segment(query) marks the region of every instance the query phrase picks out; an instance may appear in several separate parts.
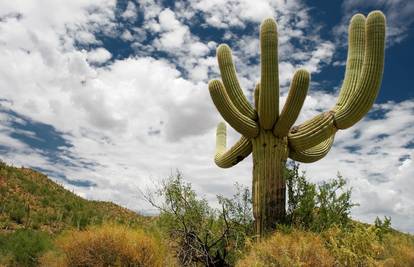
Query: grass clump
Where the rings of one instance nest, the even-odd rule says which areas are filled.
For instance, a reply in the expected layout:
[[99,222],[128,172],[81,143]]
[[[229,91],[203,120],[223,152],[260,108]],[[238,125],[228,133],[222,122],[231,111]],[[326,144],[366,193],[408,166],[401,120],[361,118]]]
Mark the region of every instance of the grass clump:
[[414,266],[414,239],[407,235],[399,233],[393,232],[391,228],[386,229],[373,225],[368,226],[354,221],[348,228],[333,227],[322,233],[322,235],[331,254],[335,257],[337,266]]
[[336,259],[336,263],[342,266],[375,266],[377,260],[383,252],[384,249],[373,227],[366,227],[356,223],[354,226],[347,229],[337,227],[333,227],[322,234],[327,243],[329,250]]
[[322,266],[334,266],[334,259],[324,245],[323,239],[318,235],[314,233],[297,230],[292,230],[290,233],[276,232],[268,238],[252,247],[250,253],[245,258],[238,262],[236,266],[240,267],[263,266]]
[[414,266],[414,238],[408,235],[399,233],[389,233],[384,236],[383,243],[384,248],[382,256],[385,260],[383,261],[388,264],[383,266],[396,266],[407,267]]
[[320,233],[301,230],[286,226],[282,226],[276,231],[260,242],[255,244],[250,245],[245,257],[238,262],[236,266],[242,267],[246,266],[279,266],[283,267],[298,266],[340,266],[357,267],[361,266],[384,267],[410,267],[414,266],[414,238],[407,234],[403,234],[390,229],[385,230],[373,225],[368,225],[357,222],[351,222],[346,228],[338,226],[334,226]]
[[103,226],[91,227],[84,231],[70,231],[57,238],[55,242],[58,251],[46,253],[41,260],[43,266],[135,266],[150,267],[165,266],[165,260],[168,258],[166,249],[158,240],[141,230],[132,229],[125,226],[108,224]]

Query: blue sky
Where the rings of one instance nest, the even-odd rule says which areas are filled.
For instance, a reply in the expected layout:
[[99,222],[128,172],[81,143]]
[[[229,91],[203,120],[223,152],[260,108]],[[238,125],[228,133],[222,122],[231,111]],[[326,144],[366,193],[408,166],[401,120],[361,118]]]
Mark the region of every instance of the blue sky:
[[[352,217],[371,223],[377,216],[391,216],[395,227],[404,231],[414,232],[414,125],[414,91],[412,87],[414,34],[414,4],[407,0],[381,1],[278,1],[216,0],[166,1],[145,0],[123,1],[102,0],[82,1],[21,1],[0,2],[0,151],[2,160],[13,165],[32,167],[48,174],[52,178],[80,195],[90,199],[110,200],[140,212],[152,212],[151,207],[138,197],[138,188],[150,187],[158,180],[179,169],[196,190],[214,204],[216,194],[231,195],[235,181],[250,187],[251,179],[251,157],[230,169],[223,170],[214,165],[215,126],[221,119],[214,107],[207,90],[208,80],[220,77],[214,51],[219,43],[227,43],[232,47],[240,82],[249,98],[259,75],[258,27],[264,18],[274,17],[278,23],[281,102],[285,101],[289,84],[295,68],[306,68],[311,74],[311,87],[298,121],[302,122],[334,105],[342,82],[346,60],[348,23],[353,14],[359,12],[366,15],[377,8],[387,15],[387,45],[384,75],[381,89],[372,111],[355,126],[337,134],[334,146],[327,157],[316,163],[300,165],[314,183],[334,177],[339,170],[353,189],[353,200],[361,205],[353,210]],[[237,133],[229,131],[229,144],[238,139]]]

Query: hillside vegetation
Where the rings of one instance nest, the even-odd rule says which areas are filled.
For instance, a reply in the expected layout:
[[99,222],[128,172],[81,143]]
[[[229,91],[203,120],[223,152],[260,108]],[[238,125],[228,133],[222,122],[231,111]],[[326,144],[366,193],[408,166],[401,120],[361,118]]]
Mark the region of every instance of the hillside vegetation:
[[71,228],[82,229],[89,225],[101,224],[102,222],[111,221],[133,225],[138,225],[149,223],[152,219],[149,217],[143,217],[134,212],[109,202],[95,201],[86,200],[65,189],[60,185],[52,181],[45,175],[31,169],[8,166],[4,163],[0,161],[0,232],[6,232],[24,228],[37,229],[51,233],[57,233],[65,229]]
[[142,266],[146,267],[161,266],[207,266],[211,267],[234,266],[414,266],[414,239],[412,235],[402,233],[391,229],[391,218],[377,219],[373,225],[353,221],[349,215],[350,209],[357,204],[351,203],[351,191],[345,187],[346,180],[339,175],[334,179],[318,184],[309,183],[304,174],[299,173],[298,165],[293,164],[286,172],[289,200],[285,223],[279,224],[276,230],[259,240],[254,235],[250,189],[237,185],[233,198],[218,196],[219,208],[211,207],[205,199],[199,197],[179,172],[164,180],[156,191],[142,193],[144,198],[160,210],[160,215],[156,217],[145,217],[109,202],[88,201],[63,188],[41,173],[25,168],[12,167],[0,162],[0,266]]

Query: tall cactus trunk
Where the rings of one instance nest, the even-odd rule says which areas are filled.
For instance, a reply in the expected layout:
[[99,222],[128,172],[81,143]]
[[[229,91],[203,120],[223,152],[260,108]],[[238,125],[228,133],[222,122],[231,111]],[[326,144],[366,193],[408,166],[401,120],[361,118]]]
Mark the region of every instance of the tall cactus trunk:
[[253,168],[253,212],[255,220],[255,234],[259,239],[266,232],[275,228],[276,224],[280,222],[285,218],[286,188],[285,180],[283,175],[283,171],[288,154],[287,138],[278,138],[274,136],[271,130],[262,130],[258,136],[252,140]]

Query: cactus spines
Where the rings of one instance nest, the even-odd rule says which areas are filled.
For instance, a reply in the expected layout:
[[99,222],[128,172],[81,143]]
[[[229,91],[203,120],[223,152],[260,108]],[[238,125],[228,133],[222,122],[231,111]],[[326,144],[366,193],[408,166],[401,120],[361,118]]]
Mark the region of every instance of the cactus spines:
[[305,150],[310,148],[316,145],[325,140],[330,136],[336,133],[337,130],[335,125],[334,116],[334,112],[329,111],[320,114],[298,126],[293,127],[288,135],[290,147],[297,151],[301,150]]
[[259,130],[257,123],[253,120],[242,114],[235,106],[226,92],[225,88],[221,81],[217,80],[212,80],[209,84],[209,88],[210,94],[215,105],[218,110],[225,120],[237,131],[243,135],[250,138],[254,137],[258,134]]
[[260,84],[261,90],[259,96],[258,114],[261,127],[268,130],[272,129],[277,120],[279,111],[279,87],[278,64],[278,50],[277,27],[276,22],[270,18],[269,19],[265,19],[261,25],[260,32],[261,67],[261,80]]
[[223,168],[230,168],[252,153],[253,157],[253,176],[252,193],[256,235],[259,237],[276,226],[278,222],[283,221],[285,214],[285,183],[283,171],[287,158],[306,163],[314,162],[324,157],[329,151],[333,143],[335,134],[340,129],[349,128],[357,122],[368,112],[376,98],[381,83],[384,61],[385,35],[385,16],[379,11],[373,11],[366,18],[359,13],[351,19],[349,30],[349,48],[344,81],[336,104],[330,111],[324,112],[297,126],[292,126],[296,120],[304,102],[310,81],[309,73],[302,69],[295,72],[290,88],[288,97],[280,115],[278,110],[279,94],[277,42],[277,25],[273,19],[265,19],[260,28],[261,67],[261,79],[254,92],[254,107],[247,101],[238,82],[230,48],[226,45],[220,45],[217,51],[218,60],[223,81],[213,79],[209,84],[209,89],[213,102],[224,119],[243,136],[230,149],[226,150],[226,124],[220,123],[217,128],[215,164]]
[[323,141],[317,145],[305,150],[301,150],[297,151],[291,149],[289,153],[289,158],[304,163],[310,163],[315,162],[323,158],[329,151],[333,143],[334,139],[334,134],[327,139]]
[[351,22],[349,26],[348,47],[348,52],[346,68],[345,72],[345,76],[335,108],[335,110],[338,110],[345,106],[349,98],[354,92],[356,89],[357,82],[361,71],[364,58],[365,46],[365,18],[362,14],[357,14],[352,17]]
[[235,165],[246,157],[251,153],[252,149],[252,145],[249,139],[243,136],[229,149],[226,152],[226,126],[224,123],[220,123],[217,127],[216,140],[216,149],[215,162],[219,167],[223,168],[227,168],[231,167]]
[[309,74],[305,69],[301,69],[295,72],[290,88],[288,96],[282,111],[276,124],[273,130],[274,135],[280,137],[286,136],[299,115],[301,109],[307,94],[310,78]]
[[257,117],[256,111],[252,108],[244,94],[241,88],[237,78],[236,70],[233,63],[232,58],[231,50],[229,46],[223,44],[218,47],[217,51],[217,55],[219,66],[220,71],[222,75],[222,80],[230,99],[239,111],[244,115],[251,119],[255,120]]
[[[356,79],[355,89],[353,88],[346,94],[350,95],[345,99],[345,103],[339,108],[335,117],[336,124],[339,129],[345,129],[350,127],[360,120],[370,109],[378,93],[381,84],[384,62],[385,32],[386,22],[383,13],[379,11],[374,11],[369,14],[365,23],[365,30],[364,41],[358,41],[365,44],[364,49],[364,58],[361,65],[361,59],[354,64],[359,64],[360,74],[353,77],[352,72],[344,79]],[[356,27],[352,30],[352,24],[360,23],[362,15],[357,15],[358,19],[351,20],[351,30],[359,31],[361,27]],[[355,45],[356,54],[360,45]]]

